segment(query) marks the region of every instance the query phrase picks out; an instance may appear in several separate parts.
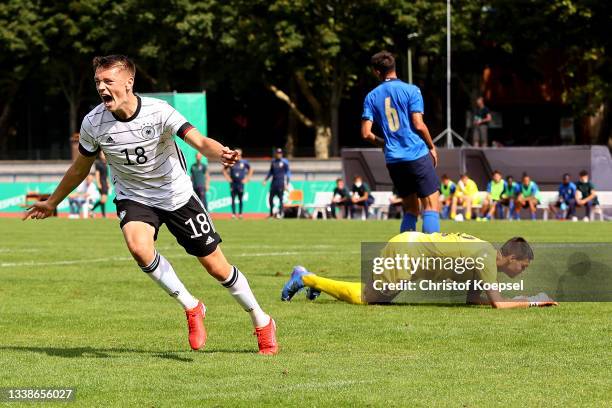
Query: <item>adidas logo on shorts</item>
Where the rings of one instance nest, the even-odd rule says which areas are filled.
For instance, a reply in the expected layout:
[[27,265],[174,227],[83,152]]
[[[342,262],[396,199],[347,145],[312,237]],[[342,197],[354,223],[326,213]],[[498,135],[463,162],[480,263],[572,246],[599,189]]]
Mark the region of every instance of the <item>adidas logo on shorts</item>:
[[209,236],[206,241],[205,245],[210,245],[210,244],[215,242],[215,240],[210,236]]

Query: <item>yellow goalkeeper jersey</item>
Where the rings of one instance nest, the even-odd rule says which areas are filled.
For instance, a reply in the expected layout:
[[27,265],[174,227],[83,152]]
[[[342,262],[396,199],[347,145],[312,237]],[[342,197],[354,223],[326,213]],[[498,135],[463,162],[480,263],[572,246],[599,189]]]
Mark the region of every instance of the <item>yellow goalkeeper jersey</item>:
[[496,261],[497,251],[493,245],[488,242],[464,233],[438,233],[426,234],[418,232],[404,232],[392,238],[380,254],[386,261],[390,258],[394,261],[387,261],[388,268],[384,268],[384,272],[378,274],[377,278],[388,282],[428,280],[439,282],[450,280],[458,282],[464,282],[468,280],[479,280],[489,283],[497,282],[497,270]]
[[461,181],[460,181],[456,184],[457,188],[458,195],[462,194],[466,196],[475,196],[478,192],[478,187],[476,183],[471,179],[468,178],[465,184]]

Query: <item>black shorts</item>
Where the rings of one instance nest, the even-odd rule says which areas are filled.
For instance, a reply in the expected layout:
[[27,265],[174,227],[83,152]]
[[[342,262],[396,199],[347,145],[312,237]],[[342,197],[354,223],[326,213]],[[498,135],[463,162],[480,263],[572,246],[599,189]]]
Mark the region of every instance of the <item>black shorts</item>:
[[115,200],[116,206],[121,228],[130,221],[138,221],[147,223],[155,228],[154,240],[156,240],[159,229],[164,223],[180,245],[184,247],[187,253],[199,257],[207,256],[213,252],[222,241],[220,236],[216,231],[210,216],[198,199],[192,196],[185,205],[173,211],[167,211],[152,207],[130,200]]
[[281,198],[284,194],[284,192],[285,188],[284,185],[276,185],[272,184],[269,192],[270,196],[281,196]]
[[387,168],[398,197],[406,197],[416,193],[419,198],[427,197],[439,190],[440,182],[433,165],[433,161],[429,154],[415,160],[392,163],[387,163]]
[[99,190],[100,194],[103,195],[108,195],[108,189],[109,191],[108,184],[109,183],[101,183],[101,188]]
[[231,194],[236,195],[242,195],[244,192],[244,184],[242,183],[231,183],[230,186]]
[[[531,200],[525,199],[524,203],[521,206],[518,202],[515,204],[517,207],[524,208],[529,208],[529,201]],[[540,204],[539,200],[537,200],[536,203],[536,205],[538,205]],[[528,196],[527,198],[529,198]]]

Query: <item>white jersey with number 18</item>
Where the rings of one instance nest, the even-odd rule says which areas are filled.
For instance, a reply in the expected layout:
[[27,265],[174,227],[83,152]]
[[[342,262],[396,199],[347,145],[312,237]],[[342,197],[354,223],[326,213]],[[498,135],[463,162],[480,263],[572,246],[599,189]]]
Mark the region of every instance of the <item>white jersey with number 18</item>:
[[174,140],[174,135],[184,138],[187,132],[193,128],[182,115],[166,102],[158,99],[138,96],[138,107],[133,116],[124,120],[105,109],[102,103],[86,115],[82,123],[79,142],[79,151],[86,156],[95,155],[101,148],[111,169],[117,200],[128,199],[163,210],[172,211],[185,205],[193,193],[190,177],[187,175],[185,159],[182,152]]

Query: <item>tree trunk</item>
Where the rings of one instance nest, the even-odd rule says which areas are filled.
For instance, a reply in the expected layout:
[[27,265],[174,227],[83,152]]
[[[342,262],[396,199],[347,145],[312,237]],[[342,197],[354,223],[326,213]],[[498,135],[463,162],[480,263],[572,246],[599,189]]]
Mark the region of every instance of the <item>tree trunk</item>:
[[[297,144],[298,121],[298,117],[292,109],[288,109],[288,114],[287,137],[285,148],[286,155],[290,158],[294,157],[295,152],[295,148]],[[292,78],[290,86],[290,99],[293,101],[297,100],[297,92],[294,80]]]
[[11,114],[12,108],[11,101],[12,103],[12,97],[10,101],[6,101],[2,109],[0,116],[0,156],[7,152],[7,146],[11,135],[8,128],[9,119]]
[[597,140],[597,144],[607,145],[612,150],[612,101],[605,101],[603,109],[603,116],[601,126],[599,130],[599,134]]
[[329,115],[331,112],[323,107],[312,91],[310,86],[305,78],[304,72],[300,71],[296,71],[294,77],[300,90],[310,105],[314,113],[315,142],[314,140],[315,157],[318,159],[329,159],[329,150],[332,138],[332,133]]
[[330,125],[326,124],[321,121],[317,120],[315,123],[315,140],[314,144],[315,150],[315,155],[317,159],[329,159],[329,149],[332,138],[332,133]]
[[11,116],[12,110],[12,103],[17,92],[18,87],[16,84],[9,88],[11,89],[6,90],[3,96],[3,104],[2,109],[0,115],[0,156],[2,153],[6,153],[9,140],[12,136],[9,128],[9,120]]
[[79,98],[73,95],[68,102],[69,102],[69,132],[70,136],[77,132],[78,109],[79,105]]
[[69,106],[69,139],[78,131],[78,109],[80,105],[82,92],[86,76],[85,75],[85,71],[83,67],[75,67],[79,70],[76,74],[79,79],[75,78],[75,73],[73,67],[64,67],[60,66],[58,69],[59,81],[64,95]]
[[331,134],[330,141],[330,145],[331,155],[335,157],[339,156],[339,102],[337,103],[332,103],[330,107],[331,124],[331,128],[330,130]]
[[330,148],[332,156],[339,156],[339,108],[341,101],[342,94],[345,84],[344,75],[338,74],[336,70],[333,71],[333,81],[329,103],[330,103],[330,111],[329,111],[331,126],[331,133]]

